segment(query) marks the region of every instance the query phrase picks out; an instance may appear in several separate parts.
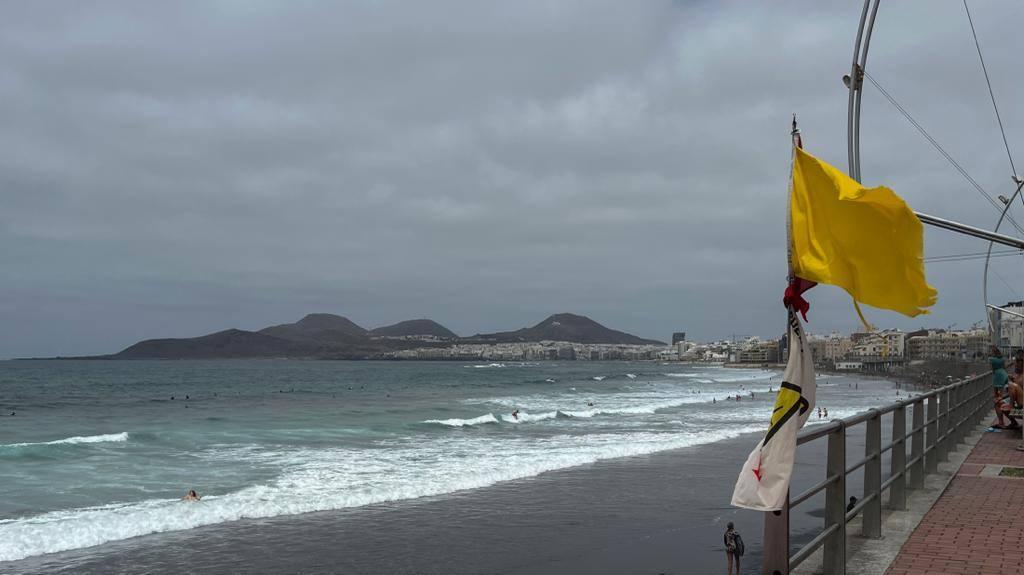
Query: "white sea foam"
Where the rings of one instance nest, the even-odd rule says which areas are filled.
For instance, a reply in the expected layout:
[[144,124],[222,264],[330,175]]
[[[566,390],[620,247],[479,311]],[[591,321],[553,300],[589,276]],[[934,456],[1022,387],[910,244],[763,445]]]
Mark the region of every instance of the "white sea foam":
[[719,370],[704,371],[689,373],[665,373],[664,376],[674,378],[681,378],[694,379],[701,383],[730,383],[763,380],[768,379],[780,373],[768,370],[737,369],[733,370],[717,369]]
[[491,363],[489,364],[479,364],[471,366],[465,366],[463,367],[482,368],[480,369],[487,368],[503,368],[507,366],[501,363]]
[[627,378],[632,379],[636,379],[637,377],[637,375],[636,374],[628,373],[626,374],[625,374]]
[[[756,387],[728,389],[721,386],[701,388],[683,388],[671,382],[622,393],[596,394],[585,399],[574,393],[543,394],[497,397],[470,400],[475,405],[482,403],[503,407],[509,411],[517,408],[534,412],[561,412],[568,416],[587,418],[597,415],[637,415],[650,414],[694,404],[710,404],[715,397],[719,402],[726,399],[725,392],[733,397],[737,394],[748,396],[751,391],[757,394],[768,393],[771,382],[759,382]],[[596,405],[587,405],[582,402],[592,402]]]
[[121,433],[96,435],[92,436],[75,436],[47,442],[29,443],[19,443],[0,445],[0,447],[24,447],[50,445],[82,444],[93,443],[118,442],[124,442],[128,440],[129,435],[126,431]]
[[498,421],[492,413],[488,413],[488,414],[469,419],[460,419],[456,418],[443,420],[427,420],[422,423],[428,424],[438,424],[453,427],[462,427],[473,426],[483,424],[498,423]]
[[526,413],[522,411],[518,413],[518,418],[514,417],[511,415],[502,415],[501,420],[508,423],[527,423],[554,419],[558,417],[558,412],[554,411],[535,414]]
[[740,370],[742,373],[737,373],[725,375],[709,374],[708,377],[719,383],[730,383],[752,381],[767,379],[775,375],[775,372],[764,370]]
[[[370,504],[444,494],[532,476],[554,470],[592,463],[599,460],[638,455],[714,442],[764,428],[760,425],[747,427],[735,426],[711,431],[695,432],[607,434],[580,436],[555,436],[543,439],[504,440],[498,448],[480,438],[463,437],[453,441],[436,440],[390,450],[324,449],[296,449],[275,454],[284,470],[277,480],[220,495],[209,495],[192,504],[174,499],[156,499],[58,511],[24,519],[0,520],[0,561],[11,561],[42,554],[92,546],[153,533],[181,530],[247,518],[260,518],[362,506]],[[451,457],[452,452],[466,455]]]
[[608,376],[595,376],[591,378],[596,381],[603,381]]

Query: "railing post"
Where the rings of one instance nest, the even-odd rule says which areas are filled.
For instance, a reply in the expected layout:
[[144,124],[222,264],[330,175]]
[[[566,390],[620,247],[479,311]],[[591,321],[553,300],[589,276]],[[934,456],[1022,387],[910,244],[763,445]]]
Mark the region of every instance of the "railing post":
[[826,486],[825,507],[825,530],[836,524],[837,529],[825,539],[823,549],[823,570],[826,575],[845,575],[846,555],[846,477],[845,473],[846,459],[846,425],[840,421],[840,428],[828,435],[828,447],[826,467],[826,479],[836,478]]
[[872,410],[874,415],[866,421],[865,456],[863,495],[865,500],[872,496],[863,509],[862,530],[862,536],[869,538],[881,538],[881,414],[876,410]]
[[939,402],[939,414],[937,425],[936,462],[944,462],[948,461],[948,451],[950,448],[952,429],[951,423],[953,414],[950,402],[951,397],[950,390],[947,389],[937,394]]
[[970,384],[966,383],[957,387],[955,391],[955,403],[959,406],[956,410],[956,429],[954,435],[955,440],[950,450],[956,450],[960,444],[964,442],[966,435],[967,426],[970,419],[969,403],[970,393]]
[[991,381],[990,376],[981,378],[980,382],[983,389],[980,391],[984,392],[979,394],[979,403],[982,405],[978,408],[981,413],[980,417],[983,421],[988,416],[988,412],[991,411],[992,403],[991,396],[992,398],[991,385]]
[[789,496],[787,492],[786,502],[782,510],[765,513],[763,540],[764,550],[762,564],[762,575],[789,575]]
[[988,413],[991,409],[992,402],[991,400],[992,394],[990,390],[991,388],[991,381],[990,377],[981,377],[979,383],[980,391],[978,400],[979,402],[979,419],[983,420],[988,417]]
[[895,478],[890,488],[889,507],[894,510],[906,510],[906,483],[908,470],[906,466],[906,424],[905,407],[901,405],[893,410],[891,464],[890,476]]
[[911,457],[914,461],[910,467],[910,487],[913,489],[920,489],[924,487],[924,478],[925,468],[923,456],[924,456],[924,400],[919,400],[914,403],[912,415]]
[[937,394],[930,396],[927,401],[927,416],[928,422],[926,428],[926,448],[928,452],[925,458],[925,472],[930,474],[937,471],[938,458],[936,452],[937,428]]

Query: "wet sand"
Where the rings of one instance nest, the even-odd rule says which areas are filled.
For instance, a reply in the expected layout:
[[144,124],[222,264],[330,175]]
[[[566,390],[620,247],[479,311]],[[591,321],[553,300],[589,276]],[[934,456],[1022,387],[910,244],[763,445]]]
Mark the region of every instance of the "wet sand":
[[[731,508],[728,501],[741,464],[759,437],[755,433],[730,440],[644,456],[617,459],[443,496],[401,501],[348,510],[235,522],[177,532],[150,535],[96,547],[46,555],[0,565],[2,573],[241,573],[548,574],[619,573],[682,574],[726,572],[722,536],[727,521],[733,521],[746,542],[743,573],[758,573],[763,514]],[[797,492],[823,478],[824,440],[800,448],[793,491]],[[794,543],[809,540],[822,525],[821,496],[804,505],[791,519]],[[864,449],[861,438],[849,439],[850,460]],[[860,493],[859,477],[849,482],[850,493]]]

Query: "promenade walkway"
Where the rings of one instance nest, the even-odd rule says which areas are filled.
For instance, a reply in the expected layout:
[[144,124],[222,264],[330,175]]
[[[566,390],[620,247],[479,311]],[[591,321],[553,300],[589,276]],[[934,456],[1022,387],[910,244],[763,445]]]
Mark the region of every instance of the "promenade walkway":
[[1024,560],[1019,553],[1019,546],[1024,529],[1024,478],[1001,475],[1005,467],[1024,468],[1024,453],[1015,449],[1021,440],[1021,431],[1005,431],[996,433],[985,433],[963,463],[945,491],[909,537],[887,571],[887,575],[949,574],[995,575],[1024,573]]

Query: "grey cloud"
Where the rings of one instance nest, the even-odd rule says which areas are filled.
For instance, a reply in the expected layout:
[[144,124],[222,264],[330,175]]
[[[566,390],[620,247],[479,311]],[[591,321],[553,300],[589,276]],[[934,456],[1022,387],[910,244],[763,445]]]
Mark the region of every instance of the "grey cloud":
[[[737,333],[779,334],[783,326],[779,299],[785,276],[784,223],[790,113],[798,112],[809,150],[840,167],[845,166],[846,94],[839,79],[848,69],[859,8],[849,3],[521,2],[365,2],[21,4],[7,7],[0,28],[0,270],[0,356],[107,353],[146,337],[194,335],[228,327],[255,328],[318,311],[338,312],[369,326],[427,315],[464,334],[523,326],[559,310],[588,314],[612,327],[662,339],[678,328],[705,339]],[[1009,174],[961,7],[921,1],[883,5],[868,68],[994,195],[1008,190]],[[865,182],[890,185],[920,209],[990,228],[997,214],[868,86],[865,97],[864,162]],[[1012,104],[1024,86],[1015,71],[1017,4],[978,3],[975,17],[1013,144],[1024,119]],[[933,316],[910,320],[879,311],[871,317],[882,326],[967,325],[980,318],[980,262],[932,264],[927,271],[941,298]],[[832,287],[813,291],[812,331],[856,328],[848,298]],[[985,246],[944,232],[927,232],[927,255],[979,251]],[[1006,257],[998,270],[1012,287],[1024,285],[1019,260]],[[995,299],[1017,297],[999,281]]]

